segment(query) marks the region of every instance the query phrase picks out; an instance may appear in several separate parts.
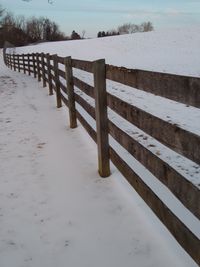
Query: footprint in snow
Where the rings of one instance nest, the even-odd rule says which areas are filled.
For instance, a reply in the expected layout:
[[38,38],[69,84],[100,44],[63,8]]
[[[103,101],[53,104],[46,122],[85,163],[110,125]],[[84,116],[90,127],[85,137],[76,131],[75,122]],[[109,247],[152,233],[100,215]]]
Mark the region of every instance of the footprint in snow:
[[46,143],[44,141],[43,143],[39,143],[37,144],[37,148],[42,149],[43,147]]

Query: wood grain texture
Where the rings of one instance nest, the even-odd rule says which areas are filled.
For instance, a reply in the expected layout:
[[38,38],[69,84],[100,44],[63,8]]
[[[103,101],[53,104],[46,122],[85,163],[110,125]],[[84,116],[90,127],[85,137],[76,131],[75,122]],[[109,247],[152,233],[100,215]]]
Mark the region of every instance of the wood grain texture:
[[97,132],[97,136],[98,158],[98,165],[99,173],[101,177],[108,177],[110,174],[109,148],[108,137],[108,128],[107,107],[107,99],[106,88],[105,67],[105,61],[103,58],[102,60],[98,60],[93,63],[94,77],[94,81],[95,103],[96,124]]
[[200,108],[200,78],[191,77],[178,75],[155,72],[133,69],[129,69],[122,67],[118,67],[110,65],[106,65],[106,78],[135,88],[163,97],[182,103]]
[[58,64],[57,55],[54,55],[53,64],[54,62],[54,70],[55,82],[56,94],[57,108],[63,107],[62,106],[62,104],[60,90],[59,74],[58,71]]
[[125,132],[118,127],[111,121],[109,121],[109,132],[114,139],[120,144],[136,159],[142,164],[155,176],[165,185],[170,189],[170,190],[183,204],[187,208],[198,218],[200,219],[200,190],[194,185],[179,173],[171,166],[141,144],[136,140],[135,140]]
[[71,57],[67,57],[64,59],[65,73],[65,77],[67,85],[68,104],[69,111],[70,127],[71,128],[76,128],[77,126],[76,111],[75,102],[74,87],[73,80],[72,63]]
[[157,117],[145,111],[122,100],[115,96],[108,93],[107,102],[108,100],[108,106],[116,112],[121,116],[159,141],[170,148],[200,165],[200,136],[188,131],[181,128],[175,124],[172,124]]
[[73,77],[74,85],[81,90],[86,94],[91,97],[94,98],[94,87],[93,87],[77,78],[78,77]]
[[72,67],[82,70],[92,73],[93,73],[93,63],[90,61],[80,60],[76,59],[72,59]]

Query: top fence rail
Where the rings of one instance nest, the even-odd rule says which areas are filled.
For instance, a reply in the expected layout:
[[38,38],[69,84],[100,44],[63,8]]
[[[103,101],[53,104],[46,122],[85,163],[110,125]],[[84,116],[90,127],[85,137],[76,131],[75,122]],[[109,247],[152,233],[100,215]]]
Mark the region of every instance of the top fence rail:
[[[136,69],[130,69],[123,67],[119,67],[111,65],[106,64],[106,78],[113,81],[132,87],[150,93],[163,97],[167,98],[174,101],[199,108],[200,108],[200,78],[194,77],[171,74],[149,71],[142,70]],[[89,61],[82,60],[76,59],[72,59],[72,66],[81,70],[88,72],[93,73],[93,62]],[[58,57],[59,63],[64,64],[64,57]]]

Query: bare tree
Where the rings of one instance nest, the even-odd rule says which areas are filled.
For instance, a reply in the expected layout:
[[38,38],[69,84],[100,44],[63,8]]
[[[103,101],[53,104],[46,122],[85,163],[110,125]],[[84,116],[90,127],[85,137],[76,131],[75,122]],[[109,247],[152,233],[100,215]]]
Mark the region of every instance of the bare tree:
[[152,31],[154,28],[151,22],[143,22],[143,23],[139,25],[131,23],[126,23],[122,25],[119,26],[118,29],[119,34],[129,34],[139,32],[143,32]]
[[41,40],[42,40],[42,34],[43,26],[41,20],[42,19],[38,19],[34,17],[31,18],[26,21],[26,34],[35,42]]
[[54,22],[47,18],[43,17],[37,18],[33,17],[27,21],[26,24],[26,34],[31,37],[32,40],[36,42],[37,41],[52,41],[63,40],[65,37],[63,33],[59,30],[59,26]]
[[24,16],[22,15],[18,15],[20,16],[15,17],[14,22],[15,20],[15,27],[25,32],[26,30],[26,20]]
[[80,38],[84,39],[84,38],[86,31],[84,30],[82,30],[82,37]]
[[127,34],[131,33],[131,23],[126,23],[124,24],[119,26],[118,28],[118,32],[121,34]]
[[0,22],[1,24],[1,20],[3,15],[5,11],[5,9],[3,9],[3,8],[0,4]]
[[1,22],[2,27],[5,27],[10,28],[15,26],[15,21],[13,13],[9,12],[8,12],[2,17]]
[[154,29],[154,28],[151,22],[145,22],[141,24],[142,31],[144,32],[153,31]]

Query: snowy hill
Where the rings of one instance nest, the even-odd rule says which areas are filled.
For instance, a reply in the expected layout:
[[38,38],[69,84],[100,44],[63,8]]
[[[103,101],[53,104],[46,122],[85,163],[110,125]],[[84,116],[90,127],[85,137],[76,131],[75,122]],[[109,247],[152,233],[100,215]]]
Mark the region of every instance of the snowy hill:
[[43,52],[56,53],[61,56],[71,56],[75,58],[86,60],[93,60],[101,58],[105,58],[107,63],[109,64],[131,68],[159,71],[160,72],[174,73],[182,75],[188,75],[200,77],[200,69],[199,56],[200,34],[200,27],[189,29],[191,30],[183,29],[167,30],[118,36],[86,40],[68,41],[61,42],[45,43],[34,46],[29,46],[25,48],[21,48],[17,49],[17,52],[29,53],[32,52]]

